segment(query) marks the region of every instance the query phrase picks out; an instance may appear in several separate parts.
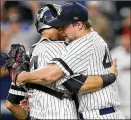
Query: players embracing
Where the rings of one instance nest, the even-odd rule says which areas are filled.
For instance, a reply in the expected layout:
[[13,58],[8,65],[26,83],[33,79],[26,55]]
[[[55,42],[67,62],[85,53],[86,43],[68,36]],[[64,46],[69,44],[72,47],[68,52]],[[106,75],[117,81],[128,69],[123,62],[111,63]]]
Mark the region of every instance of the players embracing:
[[[111,74],[109,74],[109,70],[107,68],[111,67],[111,62],[112,62],[108,47],[104,41],[98,34],[98,33],[93,30],[88,20],[88,13],[86,8],[78,3],[70,2],[65,4],[59,8],[60,11],[57,17],[49,20],[45,23],[50,27],[42,28],[42,33],[46,29],[53,29],[53,33],[56,30],[69,40],[69,45],[65,46],[63,41],[62,43],[64,47],[59,51],[61,45],[56,41],[52,43],[49,39],[59,39],[57,38],[47,38],[47,36],[36,44],[39,48],[35,47],[32,53],[32,56],[41,56],[39,57],[35,57],[33,66],[32,67],[33,71],[29,72],[24,71],[18,74],[16,81],[17,85],[25,83],[29,83],[29,103],[34,103],[30,107],[32,120],[39,119],[77,119],[77,112],[75,109],[75,105],[73,101],[64,97],[61,101],[57,98],[50,94],[46,92],[44,93],[39,85],[36,87],[38,83],[54,90],[55,90],[59,93],[60,90],[65,91],[62,94],[69,97],[70,93],[69,91],[74,92],[78,92],[79,112],[82,113],[83,119],[121,119],[125,118],[117,108],[117,106],[119,103],[117,96],[118,92],[115,90],[117,89],[116,84],[111,81],[115,77]],[[80,92],[81,88],[85,84],[87,88],[86,83],[90,80],[87,80],[88,76],[96,76],[96,75],[100,76],[103,80],[102,87],[98,86],[93,90],[97,92],[87,93]],[[42,48],[46,46],[46,52],[45,52],[44,48]],[[52,114],[49,113],[53,110]],[[47,58],[45,59],[45,53]],[[97,83],[97,78],[95,78],[95,79]],[[43,106],[46,109],[42,109]],[[48,92],[51,90],[47,89]],[[55,47],[53,50],[53,45]],[[54,51],[56,53],[54,56]],[[106,62],[108,58],[108,63]],[[18,68],[16,66],[16,71]],[[69,90],[67,93],[67,88]],[[38,60],[38,63],[35,62]],[[62,52],[63,53],[57,53]]]

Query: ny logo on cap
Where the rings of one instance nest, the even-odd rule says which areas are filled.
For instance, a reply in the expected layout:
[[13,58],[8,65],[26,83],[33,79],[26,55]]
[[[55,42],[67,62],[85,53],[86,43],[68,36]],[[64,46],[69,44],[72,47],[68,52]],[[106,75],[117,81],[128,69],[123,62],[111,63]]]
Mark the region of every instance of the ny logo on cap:
[[78,20],[79,18],[75,16],[74,19],[74,20]]
[[62,11],[62,8],[59,8],[58,13],[59,17]]

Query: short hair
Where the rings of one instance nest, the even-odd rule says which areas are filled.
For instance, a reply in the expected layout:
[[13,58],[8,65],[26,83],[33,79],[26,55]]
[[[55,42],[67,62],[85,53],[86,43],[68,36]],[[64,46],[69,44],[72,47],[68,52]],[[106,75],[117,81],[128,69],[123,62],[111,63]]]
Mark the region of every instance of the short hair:
[[88,28],[92,27],[91,21],[89,20],[84,22],[83,22],[87,29]]

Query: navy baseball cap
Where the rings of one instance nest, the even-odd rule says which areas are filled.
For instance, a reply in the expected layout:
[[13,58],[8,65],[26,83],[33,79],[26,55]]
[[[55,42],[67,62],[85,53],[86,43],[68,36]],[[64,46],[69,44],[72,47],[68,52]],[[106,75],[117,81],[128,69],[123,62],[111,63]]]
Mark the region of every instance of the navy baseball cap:
[[64,4],[58,11],[58,15],[57,17],[53,19],[48,21],[47,24],[53,27],[62,27],[70,24],[73,23],[80,21],[84,22],[87,21],[88,21],[88,11],[86,7],[76,2],[71,2]]

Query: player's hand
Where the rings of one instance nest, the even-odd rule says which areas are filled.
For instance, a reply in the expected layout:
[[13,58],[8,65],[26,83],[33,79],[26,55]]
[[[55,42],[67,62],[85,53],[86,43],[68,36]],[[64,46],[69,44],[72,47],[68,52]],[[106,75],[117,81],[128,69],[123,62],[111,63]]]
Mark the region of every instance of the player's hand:
[[22,100],[21,100],[19,105],[25,110],[28,111],[30,111],[29,102],[27,97],[26,97]]
[[113,61],[112,65],[109,69],[110,73],[114,73],[116,76],[116,78],[118,74],[117,67],[117,58],[114,58]]

